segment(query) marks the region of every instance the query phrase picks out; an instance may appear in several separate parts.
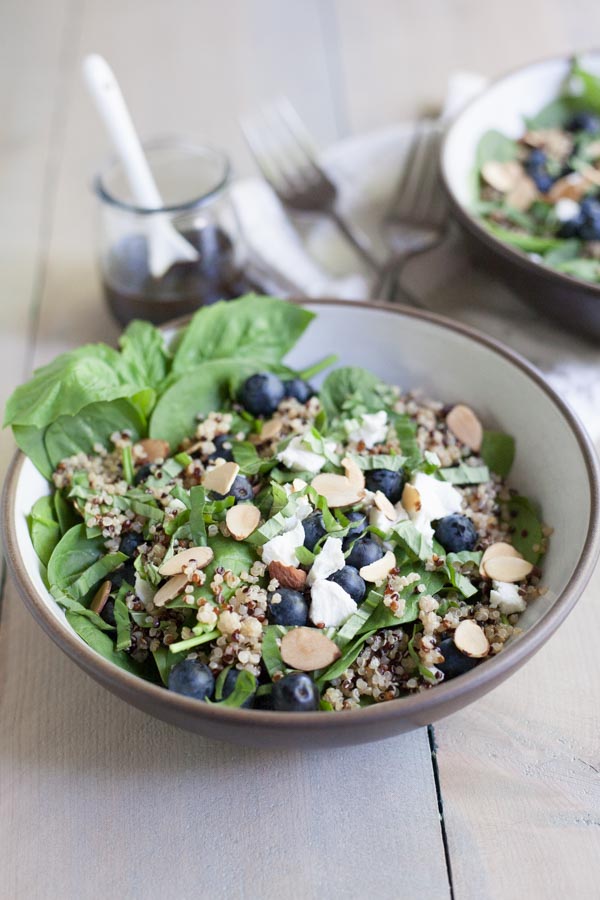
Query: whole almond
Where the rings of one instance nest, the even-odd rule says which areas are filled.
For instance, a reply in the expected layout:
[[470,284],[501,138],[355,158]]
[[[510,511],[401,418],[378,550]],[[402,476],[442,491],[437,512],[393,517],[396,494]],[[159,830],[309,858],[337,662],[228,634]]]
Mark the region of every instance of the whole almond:
[[162,564],[159,568],[159,573],[164,576],[169,576],[181,573],[185,567],[192,564],[198,569],[204,569],[212,560],[214,555],[212,549],[207,546],[199,546],[184,550],[171,557]]
[[457,438],[474,452],[478,452],[481,448],[483,436],[483,428],[479,419],[470,407],[462,404],[456,404],[446,417],[446,423],[449,429]]
[[143,450],[143,456],[138,457],[140,462],[146,463],[153,463],[159,460],[163,460],[167,458],[170,451],[170,447],[168,442],[160,439],[145,438],[136,443]]
[[460,622],[454,633],[454,642],[457,648],[468,657],[475,658],[482,658],[488,655],[490,648],[489,642],[482,628],[473,619],[465,619]]
[[226,524],[229,531],[236,541],[240,541],[246,539],[257,527],[260,521],[260,512],[258,508],[251,503],[239,503],[227,510],[226,517]]
[[294,567],[286,565],[278,561],[274,561],[269,564],[268,569],[270,577],[276,579],[278,583],[282,587],[289,588],[294,590],[301,591],[305,588],[307,574],[304,570]]
[[153,603],[155,607],[162,607],[168,602],[181,594],[190,580],[183,574],[179,574],[172,577],[158,590],[153,599]]
[[283,662],[291,668],[303,671],[312,671],[327,667],[341,656],[340,648],[320,630],[316,628],[304,627],[299,627],[291,630],[282,637],[280,649]]
[[208,491],[212,491],[224,495],[228,493],[240,470],[239,465],[229,461],[217,466],[204,474],[202,480],[202,486]]

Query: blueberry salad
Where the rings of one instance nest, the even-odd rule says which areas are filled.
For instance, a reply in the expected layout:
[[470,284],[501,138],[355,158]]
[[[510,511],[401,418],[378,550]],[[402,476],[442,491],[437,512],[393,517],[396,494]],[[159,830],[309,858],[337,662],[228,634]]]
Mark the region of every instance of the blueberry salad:
[[477,199],[474,209],[495,236],[527,254],[531,259],[569,275],[591,282],[600,282],[600,78],[586,71],[575,61],[560,97],[524,123],[524,133],[516,140],[495,131],[488,131],[481,139],[477,154]]
[[[331,357],[299,373],[285,365],[284,358],[313,319],[313,312],[277,299],[252,295],[201,309],[168,347],[160,330],[136,321],[122,334],[119,350],[97,343],[63,354],[13,393],[5,412],[18,444],[50,482],[51,491],[36,502],[29,517],[30,534],[49,589],[73,630],[96,652],[128,672],[207,704],[278,711],[342,711],[402,697],[461,675],[497,653],[518,630],[518,617],[540,593],[540,567],[549,534],[533,504],[506,484],[514,453],[514,439],[484,426],[465,398],[452,405],[408,393],[361,368],[341,366],[320,374],[336,362]],[[319,373],[320,390],[311,384]]]

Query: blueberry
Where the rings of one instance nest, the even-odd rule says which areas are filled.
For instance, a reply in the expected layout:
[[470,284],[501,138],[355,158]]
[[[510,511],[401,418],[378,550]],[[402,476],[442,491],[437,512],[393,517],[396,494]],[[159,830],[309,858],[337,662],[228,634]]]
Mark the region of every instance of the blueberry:
[[252,485],[246,477],[242,475],[237,475],[227,494],[220,494],[214,491],[214,495],[217,499],[222,500],[230,496],[234,497],[236,501],[242,502],[253,499],[254,495]]
[[443,672],[446,680],[453,678],[468,671],[476,666],[480,660],[469,657],[459,651],[452,638],[446,638],[440,642],[439,649],[444,657],[444,663],[436,663],[436,668]]
[[278,377],[270,373],[258,373],[251,376],[242,384],[238,398],[243,407],[255,416],[268,416],[272,415],[285,395],[283,384]]
[[109,597],[106,601],[102,609],[99,614],[102,619],[109,625],[116,628],[116,622],[114,614],[114,607],[115,603],[114,599]]
[[367,489],[374,492],[380,491],[393,503],[398,502],[401,498],[404,482],[404,477],[402,472],[398,472],[385,469],[376,469],[366,473],[365,479]]
[[299,378],[295,378],[283,382],[285,397],[293,398],[305,405],[308,401],[315,393],[311,385]]
[[134,476],[134,484],[137,485],[141,483],[147,479],[152,473],[152,469],[151,464],[143,464],[137,471]]
[[582,220],[578,230],[579,236],[585,240],[600,240],[600,200],[595,197],[587,197],[582,200],[580,207],[580,213]]
[[557,233],[560,238],[570,238],[579,237],[581,228],[585,221],[585,216],[580,210],[576,216],[570,219],[560,223]]
[[332,575],[327,579],[338,584],[348,593],[355,602],[360,603],[366,595],[366,583],[360,575],[357,569],[349,565],[345,565],[342,569]]
[[525,163],[526,170],[535,183],[540,192],[545,193],[549,190],[554,182],[554,180],[548,171],[547,166],[548,159],[544,151],[540,149],[533,149],[530,153]]
[[566,127],[567,130],[572,132],[579,131],[585,131],[594,134],[600,132],[600,118],[592,113],[581,112],[574,115],[569,121]]
[[135,584],[135,580],[136,572],[132,561],[124,562],[121,567],[110,574],[110,579],[113,591],[117,591],[123,583],[125,583],[133,587]]
[[350,542],[357,537],[364,531],[368,524],[366,518],[365,513],[357,510],[353,510],[344,514],[348,521],[356,523],[350,527],[344,541]]
[[526,162],[526,167],[528,171],[533,168],[538,168],[546,165],[547,161],[547,154],[541,149],[535,148],[531,150]]
[[[228,673],[223,684],[222,693],[222,699],[226,699],[233,693],[241,670],[235,668],[231,668]],[[254,704],[255,694],[251,694],[241,705],[244,708],[252,708]]]
[[258,694],[260,695],[255,696],[253,705],[254,709],[265,710],[273,710],[273,706],[272,697],[271,693]]
[[200,700],[211,698],[214,692],[215,682],[214,676],[208,666],[195,659],[186,659],[176,664],[170,671],[168,678],[168,688],[177,693]]
[[[308,618],[308,604],[304,596],[301,592],[288,588],[281,588],[268,596],[268,614],[269,622],[273,624],[285,626],[303,626],[307,624]],[[273,602],[276,596],[281,598],[279,602]]]
[[217,435],[213,440],[216,450],[207,457],[210,461],[218,458],[227,461],[233,461],[233,454],[231,445],[233,440],[231,435]]
[[358,570],[364,566],[369,565],[374,562],[383,557],[384,552],[381,546],[373,539],[366,537],[355,542],[349,555],[346,559],[347,566],[351,566]]
[[547,193],[551,188],[554,183],[554,179],[546,171],[535,169],[530,172],[530,174],[538,190],[542,193]]
[[303,522],[305,536],[304,541],[304,546],[312,552],[318,542],[326,533],[322,514],[319,512],[314,512],[306,518]]
[[319,710],[319,691],[309,675],[305,673],[292,673],[282,678],[274,684],[271,697],[274,710],[283,711],[294,711],[301,712]]
[[472,550],[478,539],[477,531],[472,520],[462,514],[451,514],[439,520],[436,525],[434,535],[436,539],[448,553],[455,553]]
[[145,540],[142,533],[141,533],[131,531],[124,534],[121,539],[119,545],[119,551],[129,557],[134,557],[137,549]]

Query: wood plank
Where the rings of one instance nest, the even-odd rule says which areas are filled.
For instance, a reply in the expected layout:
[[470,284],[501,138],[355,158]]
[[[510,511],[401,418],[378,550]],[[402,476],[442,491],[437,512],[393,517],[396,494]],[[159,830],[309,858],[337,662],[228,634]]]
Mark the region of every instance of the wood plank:
[[[195,895],[209,898],[348,897],[374,892],[384,898],[398,895],[398,878],[412,871],[426,839],[429,861],[417,884],[401,884],[402,897],[447,898],[448,886],[427,735],[424,730],[377,745],[327,753],[261,752],[214,744],[170,728],[130,708],[97,687],[56,649],[33,623],[10,587],[0,653],[3,726],[0,730],[0,815],[6,896],[95,898],[112,892],[134,898]],[[321,138],[330,139],[336,131],[318,2],[279,4],[271,0],[237,1],[226,6],[209,3],[145,4],[143,16],[133,0],[117,5],[94,0],[86,5],[82,39],[72,53],[97,49],[112,59],[143,131],[156,132],[157,125],[230,146],[243,168],[244,152],[235,125],[235,115],[272,92],[287,91]],[[59,175],[35,356],[38,365],[67,347],[92,339],[115,340],[117,330],[101,304],[94,269],[92,200],[85,187],[106,146],[72,63],[67,88],[72,92]],[[148,80],[152,60],[159,60],[158,81]],[[173,10],[181,16],[177,29],[173,28]],[[174,90],[173,71],[181,91]]]

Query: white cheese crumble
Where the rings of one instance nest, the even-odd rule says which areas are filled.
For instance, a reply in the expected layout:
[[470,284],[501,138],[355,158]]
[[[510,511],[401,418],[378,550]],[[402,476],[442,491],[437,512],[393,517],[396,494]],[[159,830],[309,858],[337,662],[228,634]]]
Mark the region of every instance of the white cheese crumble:
[[408,514],[399,502],[394,508],[397,514],[394,520],[390,520],[383,512],[373,505],[369,512],[369,525],[377,528],[381,531],[385,533],[389,532],[398,522],[408,519]]
[[490,605],[495,608],[499,608],[500,612],[505,615],[509,615],[522,612],[526,609],[526,602],[519,592],[517,585],[513,583],[503,582],[494,580],[492,583],[492,589],[490,593]]
[[309,586],[319,579],[325,579],[345,566],[345,561],[341,539],[329,536],[326,540],[322,547],[320,552],[316,557],[308,574],[307,581]]
[[384,441],[387,435],[388,426],[387,419],[387,414],[384,410],[380,412],[363,414],[359,420],[353,419],[344,423],[349,439],[356,444],[362,441],[367,449],[372,449],[375,445]]
[[320,578],[313,583],[311,590],[311,603],[309,611],[310,618],[313,623],[327,627],[339,627],[357,610],[357,604],[341,586],[334,582]]
[[277,454],[277,459],[287,468],[292,471],[307,471],[313,474],[320,472],[326,461],[325,457],[303,447],[303,440],[301,435],[293,438],[285,448]]
[[411,482],[420,494],[420,509],[409,515],[418,531],[431,543],[433,539],[434,533],[430,523],[435,520],[460,511],[462,506],[462,496],[451,484],[441,481],[430,475],[420,472],[413,477]]
[[301,522],[296,522],[290,529],[266,542],[263,546],[262,559],[263,563],[268,565],[272,562],[279,562],[285,565],[295,567],[299,566],[299,561],[295,551],[299,547],[303,545],[305,536],[303,526]]
[[569,221],[577,217],[580,210],[580,206],[575,200],[567,197],[558,200],[554,207],[554,213],[559,222],[564,222]]

